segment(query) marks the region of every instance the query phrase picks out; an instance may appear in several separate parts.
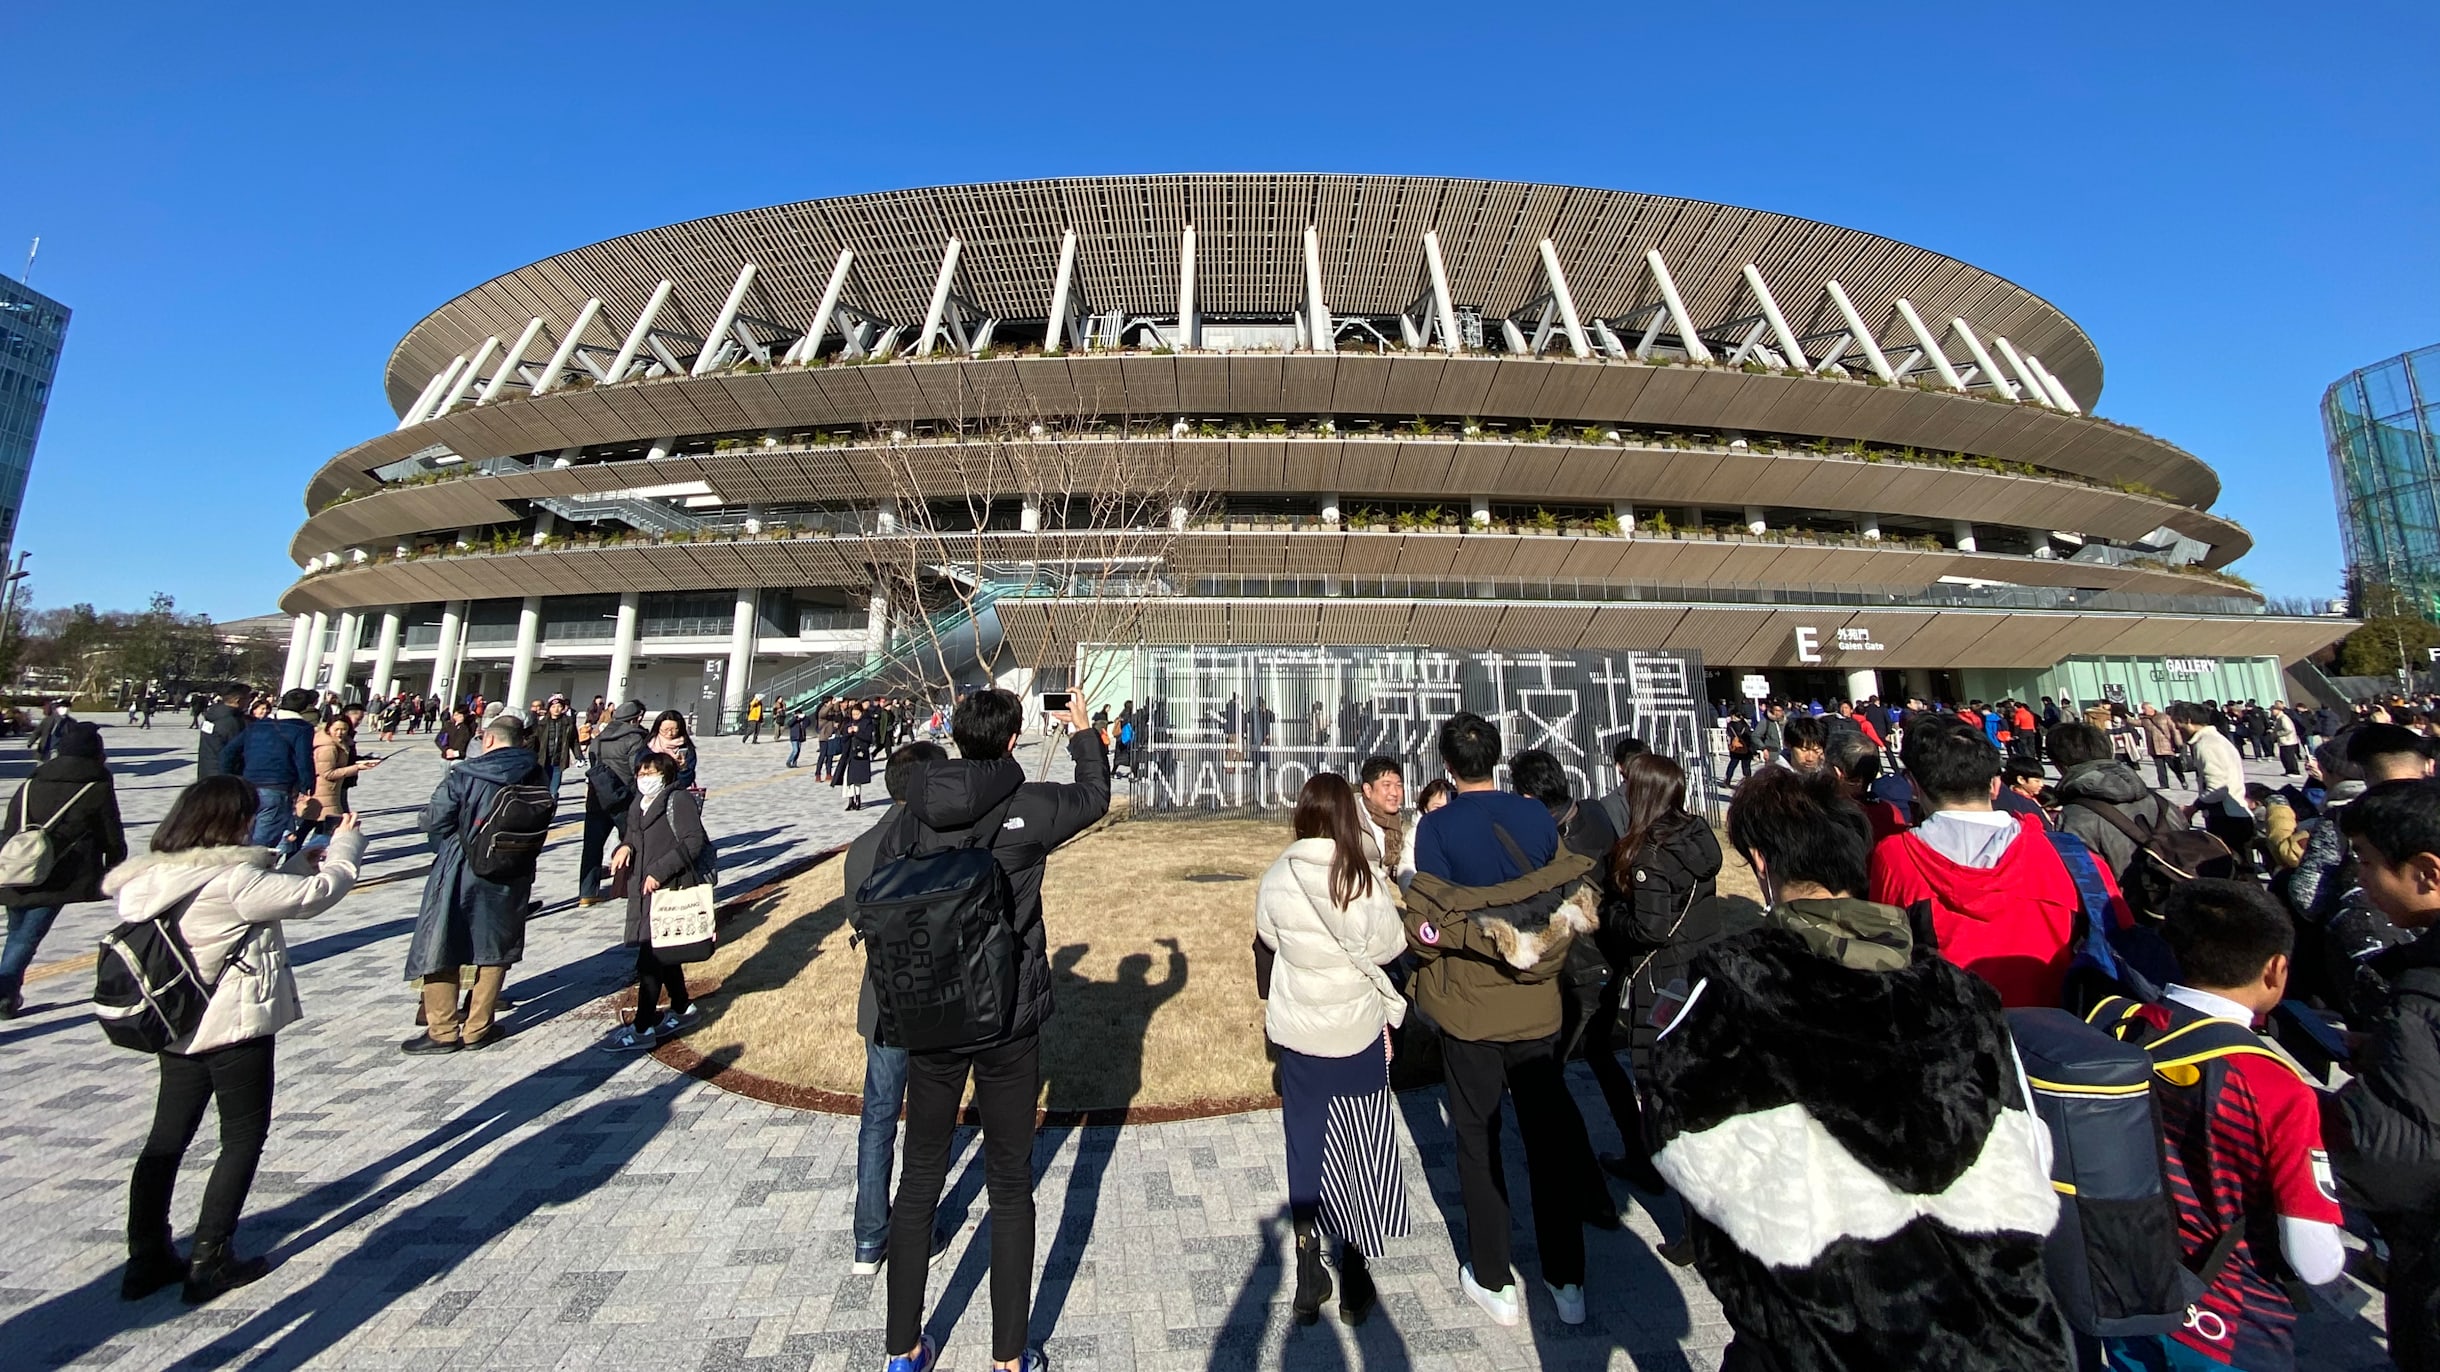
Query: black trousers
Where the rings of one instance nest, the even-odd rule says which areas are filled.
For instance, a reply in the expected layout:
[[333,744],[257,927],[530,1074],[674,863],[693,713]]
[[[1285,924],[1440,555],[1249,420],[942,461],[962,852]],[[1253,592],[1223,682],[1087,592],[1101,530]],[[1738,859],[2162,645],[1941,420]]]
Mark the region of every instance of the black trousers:
[[2154,755],[2153,759],[2156,769],[2158,786],[2162,789],[2167,789],[2170,785],[2170,773],[2174,768],[2179,786],[2185,785],[2187,780],[2187,771],[2182,761],[2170,755]]
[[1586,1268],[1580,1199],[1575,1184],[1579,1154],[1588,1150],[1582,1121],[1567,1091],[1554,1037],[1514,1042],[1478,1042],[1449,1037],[1443,1039],[1444,1074],[1466,1218],[1470,1260],[1477,1282],[1493,1291],[1507,1285],[1512,1265],[1510,1205],[1500,1147],[1500,1107],[1503,1095],[1512,1096],[1525,1149],[1535,1228],[1544,1280],[1554,1285],[1582,1285]]
[[1624,1145],[1625,1157],[1648,1162],[1651,1155],[1644,1134],[1638,1093],[1632,1076],[1617,1054],[1629,1046],[1620,1018],[1633,962],[1616,961],[1609,982],[1605,985],[1600,1009],[1585,1028],[1584,1055],[1600,1087]]
[[578,894],[581,899],[598,899],[604,872],[605,854],[610,836],[619,830],[622,822],[621,818],[599,810],[589,799],[585,806],[580,855]]
[[128,1236],[131,1255],[166,1251],[171,1235],[170,1212],[179,1165],[202,1121],[207,1105],[218,1099],[221,1149],[207,1183],[194,1236],[197,1244],[226,1243],[234,1233],[266,1141],[273,1096],[273,1037],[266,1036],[194,1055],[159,1054],[160,1080],[154,1123],[136,1165],[130,1187]]
[[2428,1368],[2440,1365],[2440,1245],[2435,1245],[2435,1235],[2418,1225],[2411,1226],[2382,1222],[2381,1235],[2390,1245],[2385,1310],[2390,1355],[2399,1368]]
[[653,950],[648,936],[637,948],[638,1001],[634,1025],[640,1033],[657,1020],[656,1010],[664,988],[668,993],[670,1013],[683,1014],[691,1003],[681,964],[662,962]]
[[884,1355],[899,1355],[915,1349],[921,1337],[929,1258],[938,1203],[944,1186],[960,1101],[971,1073],[982,1129],[991,1222],[992,1360],[1006,1363],[1023,1357],[1028,1334],[1036,1229],[1031,1160],[1040,1071],[1038,1038],[1030,1035],[977,1051],[910,1054],[901,1178],[892,1209]]

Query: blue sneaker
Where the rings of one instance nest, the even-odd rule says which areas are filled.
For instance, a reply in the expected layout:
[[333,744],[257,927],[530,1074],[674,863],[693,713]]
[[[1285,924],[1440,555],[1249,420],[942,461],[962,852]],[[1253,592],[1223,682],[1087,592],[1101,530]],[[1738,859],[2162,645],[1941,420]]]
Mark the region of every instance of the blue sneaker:
[[936,1346],[929,1335],[921,1337],[918,1349],[913,1355],[888,1357],[884,1372],[930,1372],[936,1360]]

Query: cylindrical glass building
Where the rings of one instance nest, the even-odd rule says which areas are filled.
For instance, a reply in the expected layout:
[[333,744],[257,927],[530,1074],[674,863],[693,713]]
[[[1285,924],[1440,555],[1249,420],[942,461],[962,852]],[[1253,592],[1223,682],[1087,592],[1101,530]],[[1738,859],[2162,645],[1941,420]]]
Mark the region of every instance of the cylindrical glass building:
[[2323,402],[2323,417],[2347,562],[2350,593],[2360,606],[2366,585],[2386,585],[2408,594],[2427,616],[2440,619],[2440,452],[2435,451],[2435,432],[2440,430],[2440,345],[2401,355],[2351,373],[2327,389]]

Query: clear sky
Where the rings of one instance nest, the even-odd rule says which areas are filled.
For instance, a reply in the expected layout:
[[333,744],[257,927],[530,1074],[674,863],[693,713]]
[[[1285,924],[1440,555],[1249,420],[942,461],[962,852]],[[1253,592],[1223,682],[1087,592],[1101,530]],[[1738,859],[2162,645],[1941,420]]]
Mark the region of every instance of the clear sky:
[[1068,174],[1179,170],[1380,171],[1566,182],[1714,199],[1864,228],[1962,258],[2042,294],[2085,326],[2107,365],[2101,411],[2187,447],[2223,474],[2222,509],[2253,530],[2258,549],[2236,567],[2272,594],[2331,595],[2341,568],[2317,400],[2344,371],[2440,339],[2440,6],[2423,3],[1921,6],[1395,4],[1049,5],[110,5],[20,0],[0,11],[0,271],[17,272],[29,237],[44,239],[31,282],[76,311],[21,527],[38,603],[137,607],[156,589],[222,618],[267,612],[296,572],[286,556],[307,476],[331,453],[395,424],[379,389],[388,350],[421,315],[496,273],[613,234],[752,205],[903,186]]

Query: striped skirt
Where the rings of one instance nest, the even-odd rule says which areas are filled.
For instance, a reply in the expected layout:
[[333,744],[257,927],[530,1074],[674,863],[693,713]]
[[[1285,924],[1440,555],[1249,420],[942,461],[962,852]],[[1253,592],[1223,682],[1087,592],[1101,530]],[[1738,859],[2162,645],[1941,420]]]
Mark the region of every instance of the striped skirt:
[[1281,1083],[1291,1213],[1315,1217],[1323,1230],[1371,1258],[1384,1255],[1388,1241],[1408,1235],[1410,1223],[1396,1130],[1396,1108],[1383,1053],[1376,1048],[1345,1058],[1321,1058],[1280,1049]]

